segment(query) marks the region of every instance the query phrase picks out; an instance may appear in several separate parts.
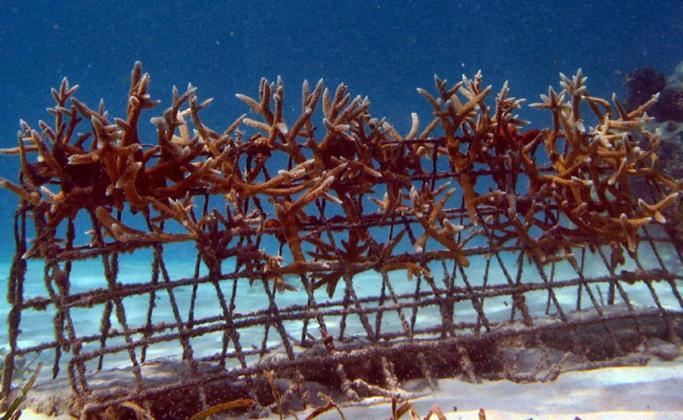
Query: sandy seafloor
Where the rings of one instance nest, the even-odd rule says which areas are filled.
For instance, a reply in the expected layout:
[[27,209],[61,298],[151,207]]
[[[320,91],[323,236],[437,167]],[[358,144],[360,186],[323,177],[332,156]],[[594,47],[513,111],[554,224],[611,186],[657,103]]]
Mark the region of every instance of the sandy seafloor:
[[[438,381],[440,389],[430,394],[412,401],[417,413],[423,417],[434,404],[438,404],[449,419],[479,419],[479,408],[484,408],[487,420],[506,419],[586,419],[683,419],[683,398],[680,393],[683,388],[683,357],[669,362],[653,360],[645,367],[622,367],[563,373],[555,382],[545,383],[517,384],[506,380],[486,382],[479,384],[466,383],[455,379],[442,379]],[[382,419],[391,418],[391,407],[390,403],[370,404],[372,400],[364,400],[368,405],[360,407],[342,407],[346,419]],[[50,418],[27,411],[22,415],[23,419]],[[323,414],[319,419],[339,419],[338,412],[333,411]],[[418,389],[425,384],[417,380],[405,385]],[[305,412],[298,414],[300,419],[306,416]]]
[[[478,408],[486,408],[487,419],[504,418],[630,418],[683,418],[683,357],[667,362],[653,358],[646,366],[609,368],[590,371],[564,372],[556,381],[547,383],[518,384],[505,380],[473,384],[454,379],[439,379],[440,389],[412,401],[418,413],[424,415],[435,402],[452,418],[478,418]],[[18,344],[23,347],[53,339],[52,311],[25,311],[22,320],[22,333]],[[85,262],[75,265],[72,280],[72,293],[107,286],[98,262]],[[238,287],[237,313],[267,308],[262,287],[241,282]],[[102,306],[72,312],[75,327],[79,336],[96,333],[100,322]],[[150,266],[149,262],[122,258],[120,278],[121,283],[136,283],[149,276]],[[213,289],[202,286],[199,290],[195,319],[217,315],[221,312]],[[343,407],[346,418],[386,418],[391,416],[390,404],[384,403],[358,407]],[[148,296],[131,298],[124,301],[130,326],[144,326]],[[651,307],[655,304],[649,290],[643,285],[622,284],[637,309]],[[506,298],[487,298],[484,302],[484,310],[491,321],[508,319],[510,311]],[[220,348],[221,334],[210,334],[192,341],[196,357],[214,354]],[[40,263],[32,262],[29,267],[26,296],[45,295]],[[353,280],[359,297],[377,295],[378,274],[364,273]],[[147,360],[178,356],[180,348],[175,341],[150,347]],[[652,283],[664,308],[681,311],[667,283]],[[154,321],[173,321],[166,291],[159,291]],[[528,304],[533,315],[542,316],[547,302],[547,292],[527,293]],[[174,278],[192,275],[192,262],[175,258],[168,267]],[[419,312],[417,328],[441,322],[437,308],[427,308]],[[558,291],[558,302],[569,312],[575,305],[577,290],[573,287]],[[260,345],[264,335],[261,330],[245,329],[240,331],[243,346]],[[305,292],[286,292],[276,297],[281,306],[306,302]],[[174,294],[185,320],[189,305],[190,287],[176,289]],[[461,320],[476,320],[476,313],[469,302],[456,303],[456,315]],[[105,357],[105,365],[111,368],[128,366],[129,361],[125,352]],[[607,274],[604,266],[591,256],[587,261],[587,272],[592,276]],[[479,284],[477,273],[481,275],[483,264],[475,258],[468,272],[475,285]],[[414,380],[401,386],[419,394],[426,391],[424,381]],[[386,313],[383,330],[401,329],[397,317]],[[640,256],[646,267],[657,266],[646,246],[641,245]],[[395,280],[396,293],[406,293],[414,290],[413,282]],[[568,267],[557,266],[556,281],[573,277]],[[285,324],[288,332],[294,336],[301,335],[301,323]],[[332,334],[338,332],[339,320],[329,316],[326,320]],[[38,359],[48,362],[43,371],[45,377],[49,369],[52,352],[44,352]],[[0,308],[0,323],[5,324],[9,307],[4,303]],[[537,272],[527,270],[523,281],[539,281]],[[351,317],[348,333],[361,332],[360,326],[354,325]],[[272,333],[267,341],[272,346],[278,345],[279,337]],[[323,290],[315,293],[319,303],[328,299]],[[7,343],[6,328],[0,331],[0,343]],[[226,282],[222,287],[227,295],[232,287],[232,282]],[[500,279],[500,273],[493,267],[491,279]],[[334,299],[343,296],[343,287],[338,287]],[[338,418],[338,414],[331,412],[321,418]],[[6,275],[2,275],[1,289],[6,289]],[[0,273],[8,273],[7,264],[0,266]],[[590,305],[587,295],[583,297],[585,305]],[[33,418],[27,411],[23,418]],[[113,327],[118,325],[112,315]],[[494,284],[501,280],[490,280]]]
[[[438,404],[448,417],[454,419],[479,419],[479,409],[484,407],[487,419],[573,419],[577,417],[584,419],[683,419],[683,357],[670,362],[654,360],[644,367],[630,367],[608,368],[577,372],[564,372],[555,382],[519,384],[506,380],[485,382],[481,384],[472,384],[453,379],[440,379],[438,391],[412,401],[417,413],[424,416],[434,404]],[[385,403],[362,407],[344,407],[343,411],[347,419],[391,418],[391,405]],[[331,412],[319,418],[324,419],[340,418],[336,412]]]

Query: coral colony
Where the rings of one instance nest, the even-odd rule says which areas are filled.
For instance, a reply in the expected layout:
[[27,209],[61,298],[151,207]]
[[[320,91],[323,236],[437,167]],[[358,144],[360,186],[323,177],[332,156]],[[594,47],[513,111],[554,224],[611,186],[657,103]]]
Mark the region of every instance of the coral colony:
[[[587,287],[582,255],[587,251],[602,257],[611,274],[604,282],[663,280],[673,283],[665,269],[617,273],[628,259],[636,260],[647,227],[663,230],[678,245],[671,218],[679,204],[680,183],[658,170],[659,133],[648,129],[648,110],[657,100],[657,94],[628,112],[614,95],[611,102],[589,94],[581,71],[571,78],[561,74],[561,93],[551,88],[532,107],[549,111],[550,128],[523,130],[527,123],[515,115],[524,100],[511,97],[506,83],[497,94],[483,83],[481,72],[453,84],[435,76],[435,90],[417,90],[434,110],[426,121],[413,112],[411,129],[403,135],[384,119],[371,116],[368,98],[352,97],[342,83],[333,93],[322,84],[302,83],[299,116],[286,122],[284,81],[261,80],[257,98],[236,94],[251,110],[218,131],[205,125],[199,115],[213,101],[200,99],[191,84],[184,93],[174,88],[170,107],[150,121],[156,128],[156,139],[141,138],[139,129],[143,112],[159,104],[148,95],[149,78],[138,62],[133,69],[125,117],[112,118],[102,104],[95,110],[74,97],[77,87],[65,80],[52,93],[56,104],[48,109],[54,123],[40,121],[36,129],[22,120],[16,146],[1,151],[18,157],[21,167],[18,181],[0,180],[0,184],[22,200],[16,215],[17,251],[10,278],[10,349],[2,389],[9,390],[13,357],[30,351],[17,345],[21,310],[54,304],[59,312],[53,345],[58,360],[62,350],[72,353],[69,376],[76,395],[88,396],[85,361],[108,353],[104,326],[100,337],[103,347],[85,353],[70,317],[68,308],[107,303],[106,325],[111,314],[121,324],[133,367],[140,363],[137,353],[158,330],[137,331],[127,326],[122,296],[153,292],[166,286],[148,284],[136,291],[115,284],[119,254],[147,248],[154,251],[154,268],[172,285],[161,259],[162,248],[173,242],[193,242],[208,276],[195,275],[194,282],[214,284],[223,309],[225,340],[233,343],[234,353],[222,352],[222,362],[233,353],[246,373],[248,349],[241,348],[230,300],[218,286],[219,281],[240,278],[264,283],[264,299],[271,301],[271,316],[277,309],[275,291],[304,290],[311,309],[299,318],[320,325],[320,341],[331,355],[339,341],[328,332],[313,291],[324,287],[331,299],[341,281],[346,291],[344,310],[356,313],[371,343],[383,337],[372,325],[354,288],[354,275],[373,270],[383,276],[382,298],[395,305],[409,342],[419,333],[401,311],[402,302],[393,291],[387,273],[402,272],[407,279],[423,278],[438,299],[448,299],[435,284],[432,263],[447,261],[463,272],[477,254],[499,259],[500,252],[513,251],[537,269],[545,281],[546,266],[568,263],[579,275],[576,285]],[[90,295],[70,293],[69,272],[74,261],[101,258],[109,288],[93,290]],[[25,300],[22,291],[27,259],[44,260],[48,297]],[[492,329],[482,308],[483,294],[490,290],[464,277],[461,291],[479,312],[478,328]],[[192,324],[177,317],[175,339],[183,345],[183,358],[192,360]],[[529,329],[534,327],[522,291],[510,277],[508,293]],[[86,214],[91,227],[87,241],[79,244],[74,220]],[[569,323],[550,286],[543,284],[564,323]],[[272,324],[281,334],[290,360],[295,358],[281,325]],[[35,240],[27,242],[25,220],[34,222]],[[235,274],[223,273],[222,261],[235,261]],[[144,388],[140,371],[133,368],[139,393]],[[266,251],[265,240],[280,244],[276,251]],[[444,329],[454,321],[444,310]],[[121,401],[139,394],[115,395]],[[350,381],[339,371],[342,387]],[[347,397],[355,392],[346,385]]]

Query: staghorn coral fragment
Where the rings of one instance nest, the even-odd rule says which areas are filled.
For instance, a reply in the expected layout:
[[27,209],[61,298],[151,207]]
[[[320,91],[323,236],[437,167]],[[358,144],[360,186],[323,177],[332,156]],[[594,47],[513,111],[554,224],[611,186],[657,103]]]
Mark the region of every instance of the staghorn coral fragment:
[[197,235],[158,233],[160,232],[146,232],[128,227],[123,224],[111,215],[109,211],[103,207],[98,207],[95,212],[97,219],[110,236],[116,240],[125,243],[132,241],[159,243],[180,242],[195,239]]
[[59,162],[55,158],[51,151],[50,151],[41,135],[35,130],[31,130],[30,135],[30,139],[34,144],[38,151],[40,158],[47,164],[57,177],[64,179],[69,178]]
[[637,229],[648,224],[652,222],[652,217],[644,217],[636,219],[629,219],[626,214],[622,213],[619,218],[619,222],[620,222],[626,236],[628,249],[632,252],[636,252],[636,246],[637,242],[636,233]]
[[10,181],[0,177],[0,187],[4,188],[18,195],[21,199],[26,201],[34,205],[34,206],[38,206],[41,202],[41,198],[39,193],[35,191],[34,192],[30,192],[20,186],[15,184]]
[[127,200],[133,209],[140,209],[147,208],[148,201],[142,196],[140,194],[135,184],[139,172],[143,166],[142,162],[130,162],[130,161],[121,177],[116,182],[115,187],[123,190]]
[[381,272],[388,272],[398,270],[406,270],[407,279],[412,280],[415,275],[425,274],[429,274],[430,270],[424,267],[414,263],[406,262],[393,262],[382,265],[377,269]]
[[552,87],[548,87],[548,95],[541,94],[541,98],[543,102],[530,104],[531,107],[542,109],[547,109],[552,112],[553,120],[553,132],[560,132],[560,117],[561,113],[569,109],[569,105],[564,102],[564,94],[558,95]]
[[[463,227],[459,225],[455,226],[446,219],[441,211],[447,199],[453,194],[453,190],[447,192],[435,205],[428,204],[433,198],[428,190],[420,193],[413,187],[410,194],[410,198],[412,202],[415,216],[426,233],[413,243],[415,250],[419,253],[423,252],[426,244],[427,238],[431,237],[449,250],[451,257],[465,267],[469,265],[469,262],[462,252],[462,244],[455,239],[455,235],[461,231]],[[436,223],[437,219],[441,222],[442,227],[438,227]]]
[[145,238],[145,232],[125,226],[111,215],[108,210],[103,207],[99,207],[95,209],[95,214],[98,220],[106,231],[116,240],[124,243],[133,240],[140,240]]
[[[13,155],[22,153],[21,147],[17,146],[18,147],[8,148],[4,148],[0,149],[0,154],[5,155]],[[24,152],[34,152],[38,151],[38,147],[36,146],[30,146],[26,147],[25,145],[24,150]]]
[[657,203],[651,205],[646,203],[643,199],[638,199],[638,207],[643,211],[645,215],[651,217],[659,223],[664,224],[666,223],[666,219],[662,212],[662,211],[671,206],[676,202],[680,194],[679,192],[674,192],[665,197]]

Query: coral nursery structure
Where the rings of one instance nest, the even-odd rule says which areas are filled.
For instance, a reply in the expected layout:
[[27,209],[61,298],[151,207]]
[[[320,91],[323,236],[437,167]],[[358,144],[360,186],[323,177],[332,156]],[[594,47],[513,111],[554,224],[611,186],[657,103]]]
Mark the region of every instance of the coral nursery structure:
[[[534,344],[553,336],[558,346],[594,361],[607,356],[581,334],[586,325],[599,327],[610,355],[625,355],[629,340],[616,327],[627,320],[637,342],[649,328],[645,319],[655,319],[663,337],[676,337],[683,302],[677,288],[682,250],[676,221],[681,183],[658,170],[659,133],[648,131],[648,109],[658,100],[656,95],[628,112],[615,96],[611,102],[590,95],[580,70],[574,77],[561,76],[561,92],[550,89],[534,107],[548,111],[549,129],[523,129],[527,123],[514,115],[524,101],[510,96],[507,84],[495,95],[479,73],[452,85],[435,77],[435,91],[417,89],[434,111],[425,122],[413,113],[410,131],[402,135],[387,121],[370,115],[368,98],[351,97],[345,84],[330,92],[322,83],[302,85],[299,116],[286,117],[284,82],[261,79],[257,98],[236,95],[251,110],[218,131],[205,125],[199,116],[212,100],[201,100],[191,85],[183,93],[174,88],[170,107],[152,120],[157,138],[144,138],[143,113],[159,104],[148,95],[149,75],[134,65],[125,118],[111,118],[102,105],[93,109],[73,96],[77,89],[65,80],[53,92],[52,124],[41,121],[35,129],[22,120],[16,147],[1,151],[18,157],[21,167],[18,181],[0,180],[1,185],[17,194],[21,201],[15,217],[16,253],[10,273],[9,353],[4,362],[3,393],[9,393],[15,358],[40,351],[52,354],[54,377],[65,367],[75,400],[73,411],[88,414],[132,400],[146,404],[165,393],[186,390],[194,397],[197,411],[217,402],[211,384],[227,382],[261,406],[268,403],[257,395],[259,377],[277,374],[295,379],[289,392],[302,392],[304,380],[316,379],[313,366],[331,374],[349,400],[398,389],[397,378],[417,374],[430,378],[436,358],[472,380],[490,367],[479,349],[494,342],[519,336]],[[173,344],[171,353],[187,370],[179,377],[158,384],[145,376],[147,350],[164,343]],[[112,366],[107,359],[125,353],[132,383],[130,387],[92,385],[92,372]],[[23,314],[48,310],[54,326],[53,340],[21,346],[21,337],[31,334],[31,326],[22,324]],[[195,274],[182,278],[170,269],[169,248],[190,243]],[[121,281],[121,262],[128,254],[148,258],[151,269],[134,281]],[[75,266],[95,261],[102,266],[102,282],[90,287],[73,283]],[[26,296],[32,260],[42,261],[43,296]],[[260,293],[263,309],[238,310],[245,282]],[[79,331],[78,310],[97,310],[100,325],[93,334]],[[211,334],[220,336],[210,354],[200,354],[194,342]],[[126,299],[142,297],[144,319],[136,325]],[[368,358],[378,365],[377,375],[359,373],[353,366]],[[215,295],[215,307],[199,314],[199,292]],[[649,300],[641,303],[631,294],[634,285],[642,286]],[[179,303],[181,289],[191,287],[188,309]],[[505,300],[507,314],[494,313],[492,303]],[[288,304],[287,296],[303,296],[303,304]],[[571,304],[561,299],[571,289]],[[88,236],[78,232],[87,222]],[[246,343],[253,332],[259,340]]]

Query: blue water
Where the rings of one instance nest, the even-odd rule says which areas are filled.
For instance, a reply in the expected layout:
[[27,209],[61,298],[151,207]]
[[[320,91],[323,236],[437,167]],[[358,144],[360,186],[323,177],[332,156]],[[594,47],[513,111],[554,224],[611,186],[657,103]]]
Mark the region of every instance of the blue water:
[[[168,104],[172,85],[185,86],[189,81],[198,87],[201,98],[214,97],[216,102],[203,114],[208,126],[223,127],[246,109],[233,95],[238,92],[255,95],[260,77],[284,76],[290,100],[297,103],[301,81],[324,78],[328,87],[344,81],[354,94],[369,95],[373,114],[386,117],[403,133],[409,128],[411,111],[427,116],[431,110],[415,91],[415,87],[431,87],[434,73],[453,80],[481,69],[495,89],[509,79],[513,95],[535,101],[551,84],[556,86],[559,71],[569,74],[582,67],[588,78],[592,94],[604,97],[615,91],[624,97],[623,75],[641,66],[651,66],[668,75],[683,58],[683,5],[680,0],[655,2],[633,1],[531,2],[505,1],[403,1],[320,1],[316,2],[234,1],[220,2],[104,1],[98,2],[0,1],[0,77],[2,97],[0,104],[0,147],[14,147],[20,117],[36,127],[40,119],[50,119],[44,108],[52,104],[49,88],[57,85],[64,76],[81,86],[77,97],[94,107],[102,97],[115,116],[124,113],[131,66],[138,59],[152,76],[151,95],[162,100],[161,109]],[[13,252],[11,217],[18,200],[5,190],[0,190],[0,289],[4,295],[9,262]],[[98,281],[105,285],[98,267],[84,265],[72,287],[89,289]],[[16,180],[17,159],[0,156],[0,177]],[[149,270],[148,260],[136,263],[134,258],[123,266],[125,279]],[[51,315],[43,312],[44,322],[31,338],[38,342],[52,333]],[[95,327],[102,308],[96,308],[94,317],[84,312],[78,319],[84,333]],[[525,109],[520,112],[537,126],[549,124],[547,113]],[[29,278],[30,293],[41,294],[42,278]],[[207,317],[217,304],[207,296],[200,306]],[[9,304],[0,300],[0,323],[4,326]],[[285,294],[278,299],[297,301],[302,295]],[[0,345],[7,343],[3,327]],[[180,263],[174,274],[188,268]],[[181,305],[187,305],[187,297],[180,297]],[[145,320],[131,319],[135,325]]]

